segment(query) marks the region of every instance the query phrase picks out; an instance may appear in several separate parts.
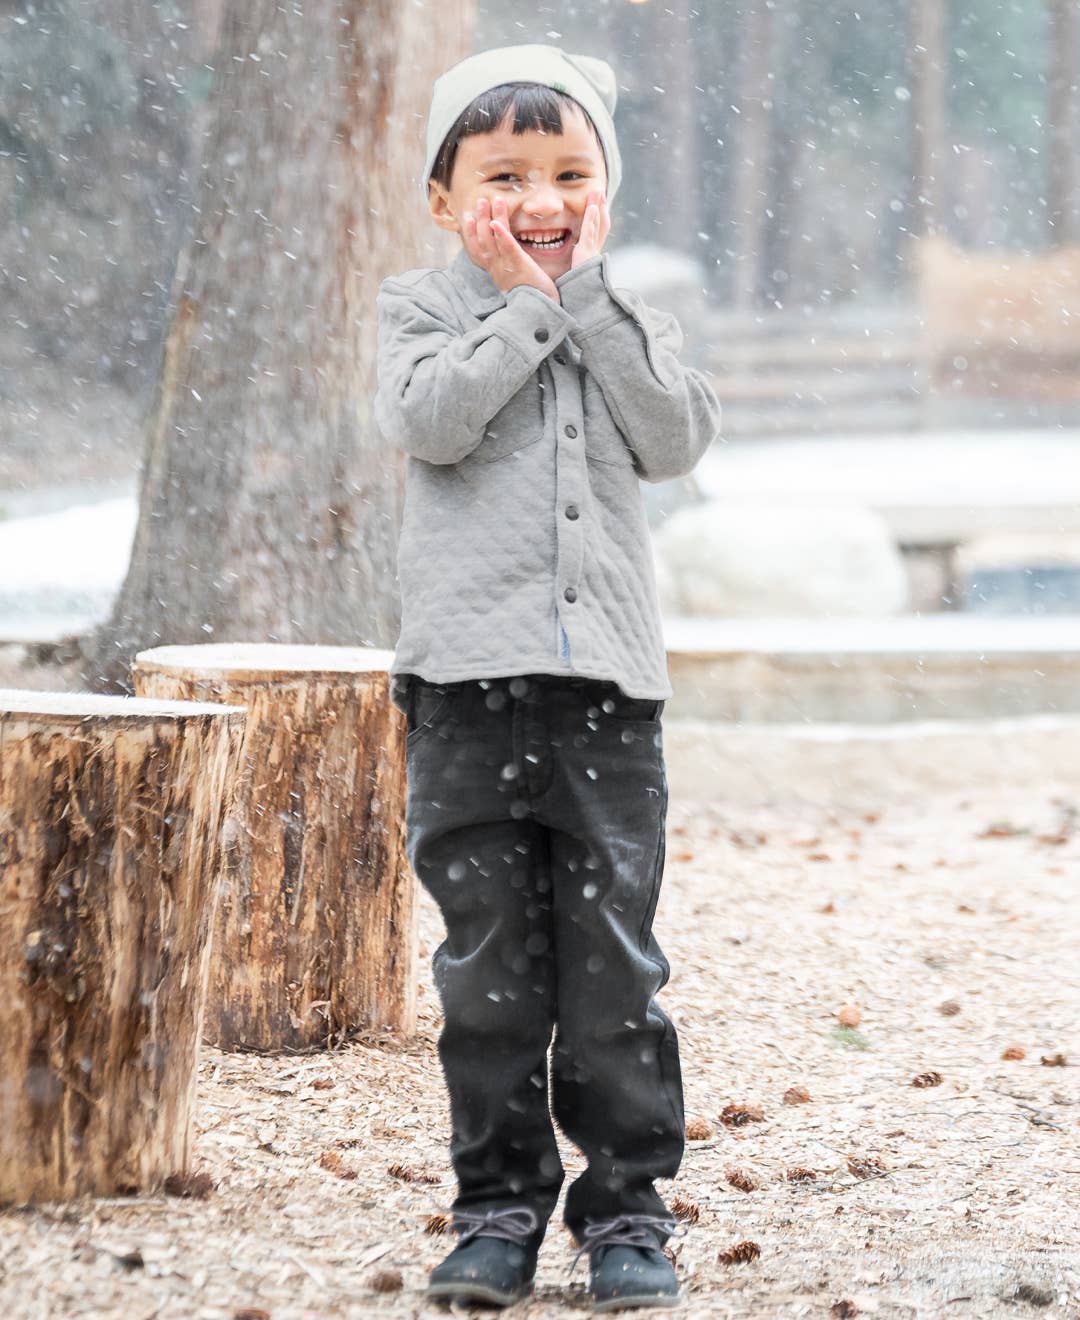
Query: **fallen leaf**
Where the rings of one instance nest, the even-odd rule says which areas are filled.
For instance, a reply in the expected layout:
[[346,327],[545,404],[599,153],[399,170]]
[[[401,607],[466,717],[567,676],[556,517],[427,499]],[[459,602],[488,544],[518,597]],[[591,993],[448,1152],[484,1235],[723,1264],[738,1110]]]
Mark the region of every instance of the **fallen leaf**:
[[396,1163],[389,1166],[388,1173],[394,1178],[407,1182],[434,1185],[440,1181],[439,1177],[407,1165]]
[[215,1183],[205,1171],[195,1173],[174,1173],[165,1180],[164,1189],[165,1193],[170,1196],[203,1200],[207,1199],[215,1190]]
[[1029,828],[1016,825],[1007,821],[993,822],[975,835],[978,838],[1008,838],[1032,833]]
[[354,1180],[358,1178],[358,1171],[346,1162],[338,1152],[333,1150],[327,1150],[322,1153],[319,1159],[320,1167],[336,1176],[345,1180]]
[[399,1291],[403,1288],[403,1279],[400,1271],[396,1269],[386,1269],[375,1272],[371,1280],[371,1288],[378,1293],[387,1293]]
[[854,1029],[836,1023],[832,1030],[833,1037],[848,1047],[864,1050],[870,1049],[870,1042],[863,1034]]
[[847,1160],[847,1168],[856,1178],[863,1179],[879,1176],[887,1171],[887,1167],[881,1159],[875,1156],[867,1156],[863,1157],[849,1156]]

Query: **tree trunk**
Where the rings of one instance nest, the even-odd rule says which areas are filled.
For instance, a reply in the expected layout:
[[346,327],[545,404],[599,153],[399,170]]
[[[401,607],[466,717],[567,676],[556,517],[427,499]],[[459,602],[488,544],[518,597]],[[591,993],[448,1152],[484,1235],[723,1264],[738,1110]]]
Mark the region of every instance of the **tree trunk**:
[[188,1165],[196,1069],[225,803],[238,765],[244,711],[113,697],[0,691],[0,1053],[0,1203],[151,1190]]
[[411,266],[446,262],[448,248],[423,207],[415,180],[422,162],[422,129],[434,76],[466,51],[472,0],[437,0],[401,5],[384,0],[297,7],[270,0],[230,0],[217,53],[212,120],[203,157],[196,231],[177,269],[143,472],[140,514],[129,571],[110,620],[83,644],[83,681],[95,688],[129,690],[128,662],[137,650],[157,643],[254,640],[393,644],[399,619],[395,553],[402,495],[402,461],[380,448],[371,413],[375,354],[375,293],[382,276]]
[[703,20],[698,10],[691,11],[690,0],[671,0],[662,13],[661,37],[653,52],[660,62],[660,69],[653,68],[654,81],[664,87],[663,95],[653,93],[662,124],[662,158],[667,181],[660,199],[664,244],[696,257],[700,244],[696,234],[701,227],[700,211],[699,110],[704,95],[698,87],[696,51],[698,32]]
[[410,1034],[415,1028],[416,888],[404,844],[405,722],[387,694],[391,652],[355,648],[217,645],[161,648],[138,654],[132,673],[140,696],[245,704],[249,712],[227,839],[207,1002],[205,1038],[219,1047],[269,1050],[318,1048],[364,1027],[391,1027]]
[[747,0],[740,36],[740,53],[738,71],[738,124],[733,137],[738,159],[734,180],[733,226],[735,252],[733,282],[733,302],[738,309],[749,309],[758,305],[762,288],[761,272],[765,241],[769,156],[774,100],[774,62],[772,56],[772,22],[767,0]]
[[1079,21],[1076,10],[1076,0],[1049,0],[1050,26],[1048,193],[1049,242],[1055,246],[1066,246],[1080,240],[1076,196],[1077,157],[1076,136],[1079,127],[1077,112],[1077,69]]
[[909,52],[912,122],[912,157],[911,188],[907,209],[909,220],[909,248],[921,236],[946,235],[947,227],[941,208],[944,191],[942,173],[945,166],[946,121],[945,117],[948,53],[945,38],[945,11],[939,0],[912,0]]

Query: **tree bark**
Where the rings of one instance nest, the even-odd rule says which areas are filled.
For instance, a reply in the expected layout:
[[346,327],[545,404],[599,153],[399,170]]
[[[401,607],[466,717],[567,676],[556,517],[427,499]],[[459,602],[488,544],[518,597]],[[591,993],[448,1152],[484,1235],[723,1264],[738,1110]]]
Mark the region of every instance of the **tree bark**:
[[909,62],[912,120],[912,180],[907,209],[909,217],[909,251],[919,237],[947,233],[947,227],[941,208],[944,191],[941,174],[944,167],[946,128],[945,113],[948,54],[945,38],[945,11],[939,0],[913,0],[910,18]]
[[196,231],[177,268],[142,477],[140,515],[129,571],[110,620],[83,643],[83,680],[92,688],[129,691],[129,661],[137,650],[159,643],[252,640],[393,644],[399,620],[395,551],[402,499],[403,462],[380,448],[369,405],[375,386],[375,295],[380,278],[393,271],[447,260],[447,244],[431,224],[415,180],[422,162],[422,130],[433,78],[466,51],[472,0],[428,0],[420,5],[373,0],[300,7],[269,0],[230,0],[217,53],[212,121],[202,163]]
[[216,645],[159,648],[137,655],[132,675],[140,696],[241,704],[250,711],[229,823],[207,1000],[205,1039],[223,1049],[304,1050],[322,1047],[362,1028],[392,1028],[407,1034],[415,1030],[416,889],[404,843],[405,721],[387,694],[391,652],[357,648]]
[[660,16],[663,21],[660,38],[653,52],[661,61],[659,70],[653,69],[654,80],[664,86],[663,95],[658,95],[657,108],[661,116],[662,147],[666,181],[661,201],[664,243],[691,256],[697,256],[699,245],[697,233],[700,228],[700,189],[699,110],[703,96],[697,85],[697,39],[702,20],[699,10],[693,9],[689,0],[671,0]]
[[1080,240],[1076,191],[1077,183],[1077,157],[1076,136],[1079,127],[1077,109],[1077,68],[1079,20],[1076,9],[1076,0],[1049,0],[1050,32],[1048,190],[1049,241],[1051,245],[1064,247]]
[[765,0],[747,0],[740,36],[740,57],[738,69],[738,126],[733,135],[737,158],[734,179],[733,227],[734,239],[733,303],[739,310],[756,307],[761,295],[768,198],[768,172],[775,89],[771,12]]
[[96,696],[0,691],[0,1055],[0,1203],[153,1190],[171,1174],[186,1172],[191,1148],[191,1123],[224,808],[238,762],[245,714],[242,710]]

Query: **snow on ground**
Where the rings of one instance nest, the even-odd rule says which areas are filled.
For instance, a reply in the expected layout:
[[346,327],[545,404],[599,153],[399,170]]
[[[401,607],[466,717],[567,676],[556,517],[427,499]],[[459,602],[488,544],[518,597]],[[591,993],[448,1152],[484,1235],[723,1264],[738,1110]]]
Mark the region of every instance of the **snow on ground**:
[[[702,492],[718,500],[781,505],[786,502],[870,507],[884,513],[898,539],[915,543],[961,541],[984,530],[1080,531],[1080,430],[1046,430],[826,438],[806,437],[714,445],[695,471]],[[0,641],[51,640],[82,630],[105,617],[125,575],[138,513],[135,493],[0,522]],[[962,619],[934,616],[931,630],[921,619],[892,620],[886,633],[857,620],[815,623],[814,637],[831,636],[843,647],[925,647],[976,644],[993,649],[1010,649],[1031,638],[1031,649],[1058,649],[1058,637],[1069,633],[1068,621]],[[725,622],[722,633],[693,621],[673,621],[677,644],[741,644],[739,628]],[[799,646],[797,634],[807,635],[804,623],[771,620],[742,625],[786,648]],[[0,491],[0,507],[19,508],[20,499]]]
[[777,506],[787,503],[825,507],[851,505],[873,509],[885,516],[898,540],[913,544],[957,543],[981,533],[1017,531],[1080,531],[1080,430],[1027,431],[924,433],[873,436],[799,437],[714,444],[694,471],[698,485],[710,499]]
[[106,616],[126,572],[137,519],[137,501],[131,497],[123,497],[0,522],[0,641],[52,640],[66,632],[80,631]]

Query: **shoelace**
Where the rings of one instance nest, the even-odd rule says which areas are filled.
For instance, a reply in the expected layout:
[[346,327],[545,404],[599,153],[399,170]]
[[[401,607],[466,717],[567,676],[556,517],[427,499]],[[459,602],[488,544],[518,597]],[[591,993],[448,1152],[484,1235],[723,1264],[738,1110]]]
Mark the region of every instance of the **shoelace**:
[[655,1230],[672,1235],[685,1232],[672,1217],[643,1214],[625,1214],[612,1219],[586,1225],[583,1235],[583,1242],[573,1259],[569,1273],[573,1273],[582,1255],[594,1253],[602,1247],[625,1245],[657,1250],[660,1246]]
[[458,1247],[474,1238],[481,1236],[501,1238],[523,1246],[539,1226],[538,1216],[529,1206],[489,1210],[482,1213],[463,1210],[453,1213],[452,1231],[459,1234]]

